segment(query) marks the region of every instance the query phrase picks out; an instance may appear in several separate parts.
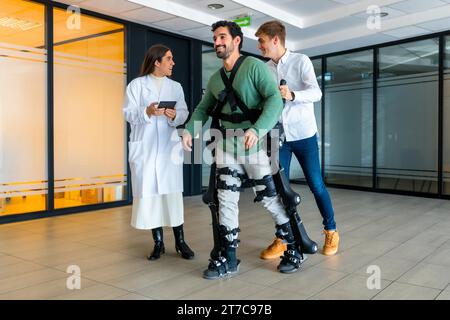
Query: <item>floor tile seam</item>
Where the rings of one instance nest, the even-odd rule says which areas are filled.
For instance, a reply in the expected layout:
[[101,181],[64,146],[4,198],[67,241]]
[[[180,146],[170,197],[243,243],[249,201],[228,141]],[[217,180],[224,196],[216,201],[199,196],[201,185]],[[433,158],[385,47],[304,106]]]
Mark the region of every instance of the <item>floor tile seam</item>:
[[[174,276],[173,278],[179,277],[191,272],[193,272],[193,269],[192,271],[182,272],[177,272]],[[168,280],[172,278],[167,278],[165,279],[160,279],[155,282],[153,282],[150,284],[153,285],[158,284]],[[138,290],[142,290],[151,285],[145,285],[147,286],[136,288],[131,289],[132,292],[138,293]],[[118,286],[106,281],[114,280],[112,279],[106,279],[104,283],[103,281],[104,284],[114,286]],[[130,276],[134,272],[130,273],[120,276],[118,279],[124,278]],[[142,270],[137,271],[140,272],[144,270]],[[131,291],[128,289],[123,289],[126,290]]]
[[[8,291],[2,292],[0,294],[1,295],[9,294],[14,292],[38,286],[55,281],[65,279],[67,279],[67,277],[65,274],[64,277],[52,279],[30,285],[27,285],[23,287],[13,289]],[[39,270],[35,270],[38,271],[40,271]],[[41,270],[43,269],[39,269]]]
[[[194,293],[208,288],[213,286],[215,284],[213,283],[210,284],[204,287],[197,289],[189,290],[189,292],[178,298],[172,300],[182,300],[183,297],[190,295]],[[134,293],[147,297],[152,299],[159,300],[166,300],[159,297],[148,295],[147,295],[136,290]],[[212,279],[211,282],[213,282]],[[139,288],[138,290],[140,290]]]
[[380,294],[394,283],[395,281],[390,280],[388,285],[384,288],[380,290],[375,295],[368,300],[374,300],[376,296],[378,296]]
[[[45,268],[49,268],[60,271],[62,270],[57,268],[55,268],[61,264],[55,265],[57,266],[53,265],[52,266],[43,264],[42,262],[38,262],[34,260],[25,259],[23,258],[12,255],[13,257],[21,259],[27,262],[30,262],[36,264]],[[89,258],[79,259],[82,260],[87,260],[105,256],[112,253],[118,253],[120,252],[112,251],[110,252],[106,252],[97,256],[96,256]],[[98,247],[93,246],[89,246],[97,249],[101,249],[107,251],[106,249]],[[136,258],[136,257],[128,255],[126,256],[128,256]],[[70,265],[71,264],[67,265],[70,266]]]
[[[381,220],[385,218],[386,217],[380,217],[380,218],[369,222],[362,225],[356,227],[352,229],[346,231],[341,235],[346,235],[344,234],[355,230],[366,226],[372,224],[376,223],[376,222]],[[396,227],[394,226],[390,227],[392,228],[386,229],[385,229],[383,233],[388,231]]]
[[[416,262],[410,267],[394,279],[393,280],[389,280],[387,281],[391,281],[395,282],[408,272],[414,268],[418,265],[429,256],[434,252],[430,252],[430,254],[429,254],[420,260]],[[373,262],[381,257],[385,257],[390,258],[386,255],[390,252],[394,250],[399,247],[397,247],[390,250],[384,254],[378,257],[371,261],[372,262]],[[397,258],[399,259],[406,260],[410,262],[416,261],[414,260],[401,258]],[[404,243],[405,242],[401,243],[404,244]],[[388,279],[384,279],[386,280]]]
[[404,281],[398,280],[393,281],[400,284],[403,284],[413,286],[419,287],[425,289],[431,289],[441,291],[445,291],[445,288],[450,282],[447,282],[447,284],[444,288],[444,289],[433,287],[426,286],[422,285],[415,284]]
[[318,292],[314,294],[307,298],[306,299],[308,300],[314,297],[319,295],[321,293],[334,285],[339,282],[342,281],[347,278],[351,277],[354,274],[350,273],[347,273],[347,274],[335,282],[327,286]]
[[[310,297],[328,288],[336,283],[352,274],[350,273],[339,271],[334,271],[336,272],[343,273],[343,275],[340,275],[339,279],[338,279],[330,284],[325,286],[323,289],[321,289],[316,293],[310,296]],[[284,281],[287,279],[282,279],[284,280],[281,280],[276,283],[272,284],[268,286],[269,288],[278,289],[276,288],[272,287],[278,283],[279,282]],[[284,291],[293,292],[297,292],[297,291],[290,289],[281,289]],[[279,290],[281,290],[280,288]]]
[[[413,285],[410,283],[399,281],[400,278],[410,271],[416,267],[431,255],[433,252],[429,253],[427,256],[420,260],[416,263],[410,268],[404,272],[399,276],[395,279],[393,281],[401,283]],[[431,263],[426,263],[428,264],[435,265],[433,266],[445,267],[445,266],[433,264]],[[449,281],[446,286],[450,285],[450,281]],[[422,286],[426,288],[432,288],[430,287]],[[419,286],[421,285],[414,284],[414,285]],[[438,288],[434,288],[432,289],[436,289]],[[445,290],[445,286],[444,289],[442,290]],[[411,261],[413,260],[408,260]]]
[[[386,255],[400,247],[400,246],[405,244],[406,242],[410,241],[413,237],[401,242],[399,242],[399,246],[397,246],[389,250],[380,256],[386,256]],[[436,247],[436,250],[435,250],[419,261],[420,262],[426,258],[430,255],[435,251],[438,249]],[[412,261],[413,260],[408,259],[400,258],[401,259]],[[424,230],[425,231],[433,226],[430,226],[430,227]]]

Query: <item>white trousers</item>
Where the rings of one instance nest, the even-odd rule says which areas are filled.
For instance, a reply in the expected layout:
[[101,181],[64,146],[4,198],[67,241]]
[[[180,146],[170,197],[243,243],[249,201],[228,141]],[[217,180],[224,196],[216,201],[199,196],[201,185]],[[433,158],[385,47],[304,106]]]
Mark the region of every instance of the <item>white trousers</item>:
[[[240,173],[246,173],[250,179],[261,179],[265,176],[275,174],[272,169],[269,158],[264,150],[245,156],[237,156],[223,151],[221,147],[216,147],[216,161],[218,169],[226,167],[236,170]],[[218,189],[219,213],[219,223],[224,226],[229,230],[235,229],[239,226],[239,222],[238,218],[239,212],[238,204],[240,193],[229,190]],[[270,212],[275,223],[279,225],[287,223],[289,219],[278,195],[271,197],[264,197],[262,201],[265,208]],[[241,182],[239,178],[235,178],[229,175],[220,175],[219,179],[226,182],[227,185],[235,185],[240,186]],[[259,185],[253,188],[253,192],[265,190],[265,186]]]

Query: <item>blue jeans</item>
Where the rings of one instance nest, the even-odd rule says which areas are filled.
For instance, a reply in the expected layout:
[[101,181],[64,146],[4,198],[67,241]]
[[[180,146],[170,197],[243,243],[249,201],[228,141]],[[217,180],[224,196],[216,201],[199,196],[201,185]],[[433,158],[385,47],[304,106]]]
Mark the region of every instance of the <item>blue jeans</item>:
[[336,229],[336,224],[334,218],[334,211],[332,206],[331,199],[323,181],[321,174],[318,149],[317,136],[315,135],[312,137],[290,142],[286,141],[280,149],[279,157],[280,159],[280,164],[285,170],[285,174],[289,179],[290,164],[292,157],[292,153],[294,154],[302,168],[309,187],[315,198],[319,210],[322,216],[324,228],[326,230],[332,230]]

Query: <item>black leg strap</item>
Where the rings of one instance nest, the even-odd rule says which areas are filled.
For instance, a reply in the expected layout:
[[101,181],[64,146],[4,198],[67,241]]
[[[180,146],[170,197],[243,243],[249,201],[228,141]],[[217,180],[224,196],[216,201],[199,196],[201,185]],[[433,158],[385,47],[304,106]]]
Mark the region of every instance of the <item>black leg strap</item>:
[[219,256],[217,260],[209,259],[210,264],[209,262],[208,268],[209,270],[213,270],[217,272],[218,273],[218,277],[221,277],[227,274],[229,270],[226,258],[221,256]]
[[275,236],[280,239],[284,240],[287,244],[291,244],[295,243],[295,239],[292,228],[290,222],[288,222],[282,225],[277,225],[276,228]]
[[247,175],[239,172],[235,169],[230,169],[229,167],[226,167],[218,169],[216,171],[218,175],[228,175],[238,179],[243,180],[248,179]]
[[[240,240],[237,239],[237,233],[241,231],[240,228],[235,228],[231,230],[227,230],[227,229],[224,225],[220,225],[219,229],[219,233],[221,238],[224,242],[224,246],[227,247],[237,248],[240,241]],[[230,241],[227,236],[229,235],[233,235],[233,239],[234,240]]]
[[288,248],[288,250],[284,252],[284,254],[281,258],[283,264],[289,264],[295,267],[296,268],[298,268],[303,261],[303,258],[301,253],[295,250],[289,250]]
[[[217,181],[216,183],[217,189],[228,190],[235,192],[243,192],[247,188],[253,187],[261,185],[266,187],[260,191],[256,191],[256,196],[253,202],[261,202],[264,197],[272,197],[277,196],[277,191],[276,187],[275,182],[272,175],[267,175],[260,179],[251,179],[245,174],[240,173],[236,170],[225,167],[217,170]],[[225,175],[233,177],[239,179],[241,182],[241,186],[235,185],[237,184],[229,185],[224,181],[219,178],[220,175]]]
[[227,185],[225,181],[219,180],[216,185],[217,185],[217,189],[228,190],[232,191],[233,192],[243,192],[244,190],[244,188],[242,187],[238,187],[236,184],[232,185]]
[[254,181],[254,185],[264,185],[266,189],[259,191],[256,192],[256,196],[254,200],[254,202],[258,202],[262,201],[264,197],[273,197],[277,195],[276,186],[275,188],[275,183],[272,176],[271,175],[267,175],[262,178],[263,179],[255,180]]
[[224,181],[220,179],[220,175],[224,175],[233,177],[238,179],[242,181],[244,181],[249,178],[244,174],[239,173],[238,171],[234,169],[230,169],[229,167],[225,167],[223,168],[217,169],[216,174],[217,174],[216,178],[217,180],[216,185],[217,189],[228,190],[232,191],[233,192],[243,192],[245,188],[244,186],[237,186],[236,184],[230,185],[229,185]]

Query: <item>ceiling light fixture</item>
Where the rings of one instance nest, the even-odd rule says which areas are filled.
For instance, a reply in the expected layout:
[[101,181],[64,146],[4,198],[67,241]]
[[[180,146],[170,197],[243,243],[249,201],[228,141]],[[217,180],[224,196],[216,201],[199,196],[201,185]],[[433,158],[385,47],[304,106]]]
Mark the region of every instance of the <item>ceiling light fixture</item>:
[[224,7],[224,5],[216,3],[212,3],[214,4],[209,4],[206,6],[210,9],[215,10],[220,9]]

